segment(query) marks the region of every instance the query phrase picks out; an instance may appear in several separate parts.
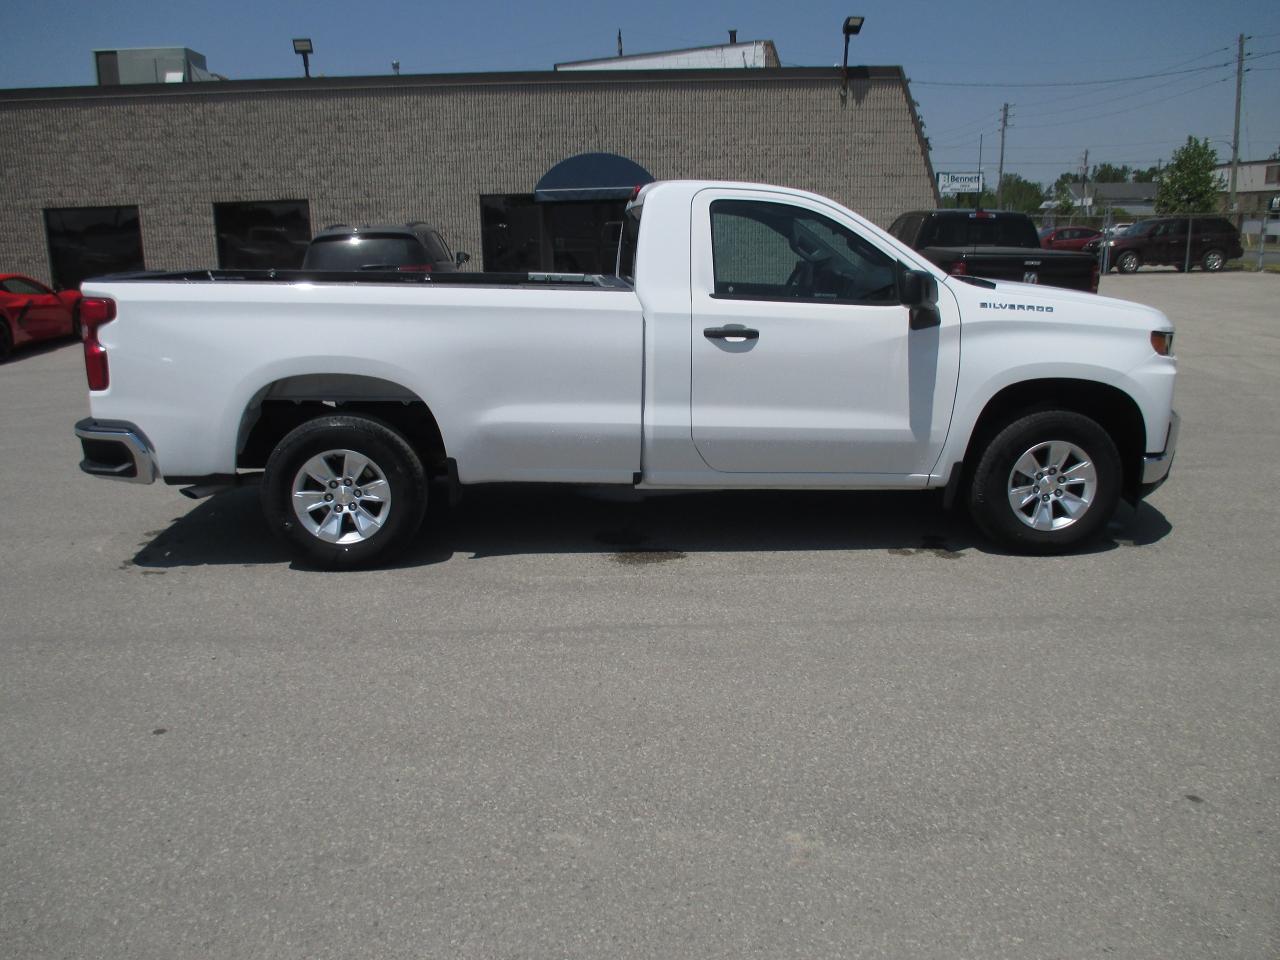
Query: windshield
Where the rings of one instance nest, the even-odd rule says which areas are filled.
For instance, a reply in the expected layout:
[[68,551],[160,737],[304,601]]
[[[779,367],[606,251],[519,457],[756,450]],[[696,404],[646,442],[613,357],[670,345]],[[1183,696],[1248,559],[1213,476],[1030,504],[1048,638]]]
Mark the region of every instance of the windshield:
[[354,271],[376,269],[396,269],[400,267],[421,265],[426,261],[427,255],[417,240],[403,235],[381,234],[345,235],[315,238],[308,248],[302,268],[310,270]]
[[1140,221],[1128,228],[1124,233],[1131,236],[1146,235],[1153,231],[1160,221],[1155,220]]

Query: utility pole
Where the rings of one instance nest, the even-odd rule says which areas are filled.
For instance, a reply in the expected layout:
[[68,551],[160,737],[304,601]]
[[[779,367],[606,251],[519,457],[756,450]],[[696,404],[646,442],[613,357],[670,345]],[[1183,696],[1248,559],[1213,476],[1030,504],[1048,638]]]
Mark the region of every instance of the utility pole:
[[1237,209],[1237,178],[1239,151],[1240,119],[1242,99],[1243,71],[1245,35],[1241,33],[1238,37],[1238,43],[1234,130],[1232,144],[1232,157],[1230,179],[1230,192],[1229,209],[1231,213],[1235,213]]
[[1087,207],[1090,214],[1092,210],[1092,204],[1089,200],[1087,189],[1089,167],[1088,166],[1088,158],[1089,150],[1086,148],[1083,155],[1081,173],[1081,185],[1080,189],[1081,197],[1081,205]]
[[1005,148],[1005,136],[1008,123],[1009,103],[1004,103],[1002,108],[1000,154],[998,173],[996,204],[997,209],[1003,209],[1002,197],[1003,179],[1003,168]]
[[980,133],[980,138],[978,159],[979,189],[976,195],[975,205],[975,209],[980,209],[982,205],[982,197],[984,185],[982,179],[983,134]]

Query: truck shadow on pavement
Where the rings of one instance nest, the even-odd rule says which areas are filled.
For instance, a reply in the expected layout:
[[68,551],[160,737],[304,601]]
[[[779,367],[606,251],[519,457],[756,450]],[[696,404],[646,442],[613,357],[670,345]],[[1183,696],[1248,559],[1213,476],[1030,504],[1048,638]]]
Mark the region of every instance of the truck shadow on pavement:
[[[615,562],[635,565],[675,561],[698,552],[859,550],[884,551],[895,556],[927,555],[955,560],[969,551],[1001,553],[979,535],[962,511],[945,511],[939,494],[823,491],[713,492],[656,494],[604,488],[496,486],[469,489],[459,504],[449,507],[438,496],[432,504],[422,534],[388,568],[419,567],[463,557],[476,559],[523,554],[594,553]],[[264,525],[255,489],[237,489],[213,496],[150,537],[126,566],[158,569],[205,565],[289,564],[307,570]],[[1104,536],[1084,552],[1091,553],[1156,543],[1172,530],[1160,511],[1144,502],[1136,510],[1124,503]]]

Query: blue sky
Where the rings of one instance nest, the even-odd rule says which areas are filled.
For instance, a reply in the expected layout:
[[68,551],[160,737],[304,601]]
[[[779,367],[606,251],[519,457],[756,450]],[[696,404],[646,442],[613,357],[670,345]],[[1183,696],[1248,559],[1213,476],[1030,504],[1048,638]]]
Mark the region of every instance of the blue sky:
[[1102,160],[1144,167],[1169,158],[1188,135],[1211,138],[1222,160],[1229,159],[1233,122],[1236,36],[1250,33],[1241,134],[1241,159],[1263,159],[1280,148],[1280,0],[1130,0],[1123,2],[872,0],[777,2],[577,2],[508,4],[491,2],[284,0],[103,0],[7,0],[8,41],[0,61],[0,88],[92,84],[92,49],[145,46],[188,46],[206,55],[210,69],[234,79],[295,76],[302,72],[290,38],[308,35],[315,44],[312,73],[336,76],[389,73],[391,60],[400,60],[402,73],[549,69],[557,61],[613,55],[619,27],[628,53],[720,43],[734,27],[740,39],[773,39],[785,66],[836,65],[841,55],[840,23],[848,13],[866,16],[864,31],[851,42],[850,63],[903,66],[911,80],[938,170],[974,170],[982,133],[984,169],[994,179],[1001,103],[1012,104],[1004,167],[1036,181],[1050,182],[1066,169],[1077,169],[1087,148],[1091,165]]

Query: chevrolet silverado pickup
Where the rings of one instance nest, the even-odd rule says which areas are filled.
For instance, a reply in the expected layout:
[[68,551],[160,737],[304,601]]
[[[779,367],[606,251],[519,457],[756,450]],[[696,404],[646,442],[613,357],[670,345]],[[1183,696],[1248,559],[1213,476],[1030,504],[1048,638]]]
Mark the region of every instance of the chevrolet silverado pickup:
[[432,480],[465,486],[504,481],[626,485],[648,490],[738,488],[941,489],[947,502],[964,501],[981,531],[1008,550],[1039,553],[1067,551],[1100,532],[1122,496],[1135,501],[1165,480],[1175,449],[1173,328],[1154,308],[1073,291],[952,276],[866,220],[824,197],[792,189],[741,183],[667,181],[640,188],[626,210],[615,275],[217,271],[134,275],[86,281],[81,312],[91,415],[76,425],[88,474],[141,483],[162,479],[197,494],[257,481],[268,524],[307,560],[327,567],[365,564],[406,543],[421,525]]

